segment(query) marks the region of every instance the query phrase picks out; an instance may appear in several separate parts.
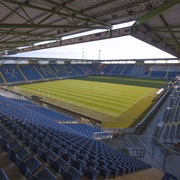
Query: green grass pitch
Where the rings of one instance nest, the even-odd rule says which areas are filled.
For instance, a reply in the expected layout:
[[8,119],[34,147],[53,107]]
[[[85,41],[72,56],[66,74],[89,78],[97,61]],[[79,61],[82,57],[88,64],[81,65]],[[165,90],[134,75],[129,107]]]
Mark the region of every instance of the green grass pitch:
[[34,95],[39,93],[39,95],[44,96],[43,99],[54,104],[83,114],[97,119],[102,121],[102,125],[107,128],[111,128],[130,127],[134,126],[137,122],[141,120],[143,116],[149,109],[154,103],[153,99],[156,97],[156,93],[158,89],[167,84],[167,81],[157,80],[153,80],[130,78],[123,77],[101,76],[92,76],[88,77],[74,79],[70,79],[47,82],[24,85],[18,86],[21,92],[27,95]]

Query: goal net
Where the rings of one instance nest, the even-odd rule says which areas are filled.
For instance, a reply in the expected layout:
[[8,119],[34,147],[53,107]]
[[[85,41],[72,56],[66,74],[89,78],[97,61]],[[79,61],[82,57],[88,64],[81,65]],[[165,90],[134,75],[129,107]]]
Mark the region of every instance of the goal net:
[[49,97],[49,90],[37,89],[36,90],[32,90],[32,94],[39,97],[44,97],[42,98],[46,97]]

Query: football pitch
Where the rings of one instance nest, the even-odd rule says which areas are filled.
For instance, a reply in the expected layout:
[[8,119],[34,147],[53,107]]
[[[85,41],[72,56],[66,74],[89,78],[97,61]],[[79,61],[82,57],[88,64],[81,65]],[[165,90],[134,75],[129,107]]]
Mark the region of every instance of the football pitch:
[[17,86],[21,93],[28,95],[36,95],[41,96],[43,100],[67,109],[92,117],[101,121],[103,126],[107,128],[133,127],[138,121],[140,121],[147,112],[155,103],[154,98],[157,96],[156,93],[159,89],[167,84],[167,81],[157,80],[140,79],[123,77],[101,76],[92,76],[88,77],[74,79],[69,79],[46,82],[25,85]]

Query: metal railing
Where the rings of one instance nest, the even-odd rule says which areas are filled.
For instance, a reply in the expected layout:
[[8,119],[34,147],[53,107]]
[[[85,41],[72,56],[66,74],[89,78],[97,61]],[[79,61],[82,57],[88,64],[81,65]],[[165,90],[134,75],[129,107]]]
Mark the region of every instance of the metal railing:
[[178,168],[180,163],[180,148],[176,148],[176,150],[172,149],[172,148],[167,146],[156,138],[157,137],[152,136],[134,135],[126,135],[125,140],[126,144],[126,148],[129,152],[130,155],[141,159],[146,162],[159,169],[164,170],[177,176],[178,177],[180,177],[180,172]]

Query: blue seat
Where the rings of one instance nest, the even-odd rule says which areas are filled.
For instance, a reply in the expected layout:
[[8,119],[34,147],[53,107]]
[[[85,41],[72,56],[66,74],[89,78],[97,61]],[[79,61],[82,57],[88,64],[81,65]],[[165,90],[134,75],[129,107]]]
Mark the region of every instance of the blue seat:
[[125,172],[130,173],[130,169],[123,166],[119,164],[117,165],[116,163],[115,166],[116,167],[119,169],[119,173],[120,171],[123,176],[125,173]]
[[26,134],[29,134],[24,130],[19,130],[21,131],[17,131],[17,135],[21,140],[25,140],[24,139],[26,136]]
[[36,157],[32,157],[26,161],[20,161],[18,162],[18,166],[20,170],[24,175],[28,176],[28,174],[33,174],[36,170],[42,166],[42,164]]
[[98,156],[97,155],[89,154],[88,155],[89,159],[88,157],[89,160],[93,159],[94,160],[98,160]]
[[33,133],[33,129],[29,128],[31,127],[26,127],[26,131],[30,134],[32,135]]
[[28,146],[31,146],[31,139],[34,137],[30,134],[28,133],[26,134],[25,134],[23,139],[24,143]]
[[19,127],[20,126],[16,125],[12,127],[12,130],[14,134],[18,136],[19,128]]
[[31,146],[32,150],[36,153],[38,153],[38,147],[39,149],[40,140],[39,142],[36,138],[32,138],[34,139],[31,139]]
[[63,170],[62,175],[64,179],[73,180],[80,180],[83,175],[83,173],[82,173],[75,168],[73,167],[69,167],[71,168],[66,171],[67,170]]
[[8,129],[12,130],[12,129],[15,124],[14,125],[13,121],[9,122],[8,121],[6,126],[8,127]]
[[57,158],[59,159],[51,159],[50,157],[49,162],[49,163],[52,169],[54,169],[56,172],[61,173],[62,171],[62,169],[66,169],[66,168],[69,164],[69,163],[65,161],[65,160],[60,157]]
[[32,134],[33,137],[37,139],[38,137],[38,132],[34,131]]
[[62,153],[61,157],[66,161],[69,163],[71,162],[71,156],[67,153]]
[[130,172],[134,173],[135,169],[136,168],[132,165],[130,164],[132,163],[129,163],[124,166],[130,169]]
[[109,168],[103,167],[98,166],[97,170],[101,173],[100,174],[106,178],[108,178],[111,172],[111,170],[107,169]]
[[108,165],[109,164],[105,161],[103,160],[99,160],[96,162],[98,162],[100,166],[107,167]]
[[20,148],[21,146],[22,148],[22,145],[18,140],[14,139],[14,140],[8,143],[7,146],[7,150],[9,154],[11,159],[12,159],[13,162],[15,162],[16,150]]
[[52,141],[54,144],[58,144],[59,143],[59,139],[57,137],[53,136]]
[[86,164],[88,165],[86,166],[90,166],[96,169],[99,163],[98,163],[95,161],[91,159],[92,160],[87,160]]
[[56,180],[57,178],[48,168],[44,168],[44,169],[39,172],[39,173],[35,175],[29,172],[28,173],[29,180]]
[[85,161],[89,158],[87,156],[83,156],[83,155],[77,153],[76,156],[77,161],[79,159],[84,162],[87,162]]
[[53,136],[52,133],[49,132],[46,134],[46,138],[51,139],[52,139]]
[[[57,155],[61,156],[62,150],[62,148],[61,147],[54,144],[52,146],[52,151],[56,153]],[[65,154],[67,151],[64,151]]]
[[7,150],[7,143],[15,138],[11,133],[7,133],[9,134],[6,134],[1,137],[1,142],[2,146],[6,152]]
[[[0,124],[0,130],[4,128],[3,125]],[[0,120],[1,122],[1,117]]]
[[24,147],[22,148],[18,151],[16,152],[15,157],[15,163],[18,164],[19,164],[19,162],[23,161],[31,155],[31,154],[28,150],[28,149]]
[[4,127],[0,129],[0,137],[8,133],[8,132]]
[[96,168],[90,167],[84,167],[83,171],[84,175],[92,180],[96,180],[97,176],[98,178],[99,173],[100,172],[95,169]]
[[42,153],[40,152],[44,152],[48,149],[44,144],[40,143],[39,145],[38,143],[38,150],[37,150],[39,155]]
[[39,134],[37,138],[41,143],[43,143],[44,137],[43,135]]
[[16,139],[14,139],[14,140],[8,143],[7,146],[8,151],[14,150],[13,151],[18,149],[18,148],[22,146],[22,144],[20,143],[21,142]]
[[86,163],[80,160],[76,161],[78,160],[72,159],[71,161],[71,165],[80,171],[82,171],[84,166],[86,165]]
[[0,168],[0,180],[9,180],[8,176],[7,175],[2,168],[1,170]]
[[43,144],[49,148],[50,150],[52,147],[51,139],[47,138],[46,137],[43,141]]
[[55,159],[57,156],[57,154],[53,152],[53,151],[48,149],[47,151],[41,151],[40,156],[42,159],[48,163],[49,163],[49,159],[52,158],[50,159]]
[[119,171],[120,170],[116,167],[112,165],[109,165],[106,167],[112,171],[110,172],[116,176],[118,175]]

